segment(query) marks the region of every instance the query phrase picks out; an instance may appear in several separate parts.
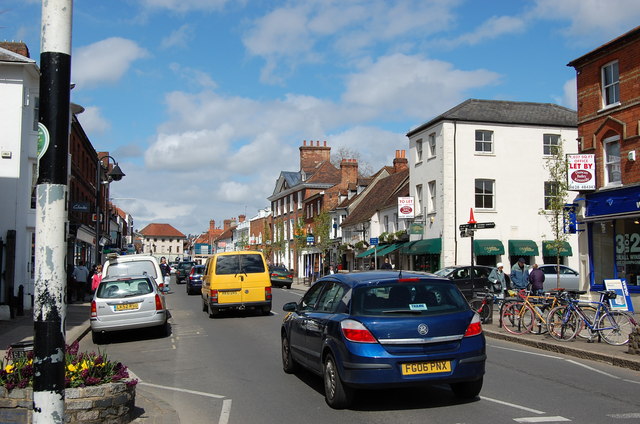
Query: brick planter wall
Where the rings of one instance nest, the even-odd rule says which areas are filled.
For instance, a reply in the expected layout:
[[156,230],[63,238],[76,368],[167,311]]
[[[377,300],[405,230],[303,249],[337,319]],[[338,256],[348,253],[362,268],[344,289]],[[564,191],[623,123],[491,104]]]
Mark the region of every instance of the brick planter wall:
[[[65,390],[65,423],[99,423],[123,424],[131,422],[135,401],[135,385],[128,386],[123,382],[118,382],[82,388],[70,388]],[[0,387],[0,423],[32,423],[33,392],[31,387],[24,389],[15,389],[8,393],[4,387]]]
[[633,329],[629,337],[628,348],[628,353],[633,354],[640,355],[640,326],[636,325]]

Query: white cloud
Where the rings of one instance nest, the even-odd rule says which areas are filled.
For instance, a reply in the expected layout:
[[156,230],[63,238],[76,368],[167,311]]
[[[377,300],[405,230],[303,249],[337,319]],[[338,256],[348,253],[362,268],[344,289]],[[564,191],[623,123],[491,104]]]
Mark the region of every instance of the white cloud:
[[565,83],[563,87],[563,91],[564,95],[563,94],[562,104],[572,109],[577,110],[577,87],[576,78],[573,78]]
[[394,110],[399,111],[406,116],[417,118],[423,118],[443,109],[442,99],[446,99],[445,103],[454,104],[461,100],[467,90],[498,83],[499,75],[493,72],[485,70],[466,71],[455,69],[451,63],[435,60],[427,60],[417,56],[409,56],[401,54],[394,54],[380,59],[366,68],[364,72],[350,76],[347,82],[347,88],[342,99],[348,103],[387,112]]
[[221,10],[228,1],[229,0],[142,0],[141,2],[143,6],[155,9],[166,9],[177,12],[202,11],[208,11]]
[[104,83],[112,83],[120,80],[129,69],[135,61],[148,56],[148,51],[138,46],[136,42],[127,39],[116,37],[112,37],[83,47],[77,48],[72,54],[72,79],[77,85],[78,89],[83,89]]
[[162,39],[160,44],[161,48],[166,49],[177,47],[188,47],[189,42],[193,40],[195,35],[193,27],[188,24],[184,24],[179,28],[173,31],[166,37]]
[[194,85],[200,88],[204,88],[213,89],[217,88],[217,84],[211,77],[211,76],[204,72],[193,68],[183,66],[177,63],[172,63],[168,66],[173,72],[181,78],[187,81],[190,85]]
[[472,32],[464,34],[454,39],[443,42],[443,44],[449,47],[453,47],[464,44],[469,45],[476,45],[480,43],[502,37],[510,34],[521,33],[526,29],[526,24],[524,20],[518,17],[502,16],[494,16],[484,22]]
[[101,108],[94,106],[87,106],[82,114],[78,115],[78,119],[82,124],[84,131],[88,134],[94,135],[97,134],[101,134],[105,132],[111,128],[111,125],[109,121],[103,117]]

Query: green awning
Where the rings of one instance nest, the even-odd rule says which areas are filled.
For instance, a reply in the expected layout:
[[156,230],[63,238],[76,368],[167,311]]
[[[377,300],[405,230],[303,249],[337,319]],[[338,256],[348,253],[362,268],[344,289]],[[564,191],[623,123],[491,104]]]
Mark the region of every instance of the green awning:
[[[554,245],[556,243],[552,241],[543,241],[542,246],[543,256],[557,256],[557,250]],[[572,256],[572,249],[569,243],[562,240],[560,250],[560,256]]]
[[476,256],[481,255],[501,255],[505,253],[503,244],[500,240],[494,239],[488,239],[482,240],[474,239],[474,252]]
[[363,258],[372,255],[374,252],[374,248],[371,248],[367,250],[357,255],[356,254],[356,258]]
[[409,255],[434,254],[440,254],[442,249],[442,242],[441,238],[435,238],[429,239],[416,241],[404,244],[406,245],[402,247],[402,253]]
[[386,245],[382,247],[379,246],[376,253],[376,256],[383,256],[392,252],[393,252],[401,247],[404,243],[394,243],[392,244]]
[[508,240],[509,256],[535,256],[539,255],[538,247],[534,241],[530,240]]

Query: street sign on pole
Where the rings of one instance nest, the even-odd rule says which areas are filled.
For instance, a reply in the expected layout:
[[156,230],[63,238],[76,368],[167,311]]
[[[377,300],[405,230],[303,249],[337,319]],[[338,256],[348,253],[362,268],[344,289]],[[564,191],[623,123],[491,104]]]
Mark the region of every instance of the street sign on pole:
[[378,245],[379,243],[379,238],[375,237],[376,238],[370,238],[370,243],[368,244],[373,245]]
[[459,228],[460,231],[472,230],[483,229],[495,228],[495,223],[493,222],[482,222],[484,223],[463,224],[460,225]]

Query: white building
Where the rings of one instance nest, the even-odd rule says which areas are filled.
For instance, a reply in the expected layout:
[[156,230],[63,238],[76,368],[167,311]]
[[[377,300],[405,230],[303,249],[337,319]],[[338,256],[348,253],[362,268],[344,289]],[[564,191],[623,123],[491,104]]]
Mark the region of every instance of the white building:
[[[23,297],[17,301],[23,303],[25,309],[31,309],[31,297],[34,288],[35,199],[33,190],[36,182],[38,123],[39,70],[35,61],[29,58],[26,46],[22,43],[0,43],[0,46],[12,45],[13,49],[24,51],[25,55],[17,54],[10,50],[0,47],[0,193],[2,200],[0,204],[0,286],[0,302],[5,305],[13,301],[9,297],[18,296],[20,285],[23,289]],[[2,311],[2,316],[8,312],[6,306]]]
[[[409,143],[410,195],[415,197],[416,221],[424,223],[424,233],[411,239],[425,239],[425,246],[429,243],[440,251],[413,257],[413,269],[433,270],[456,264],[464,265],[471,263],[471,239],[460,235],[459,225],[469,222],[472,208],[476,222],[495,222],[495,228],[476,230],[474,241],[474,263],[489,265],[504,262],[506,267],[513,265],[519,257],[524,257],[529,264],[555,261],[555,255],[547,250],[546,242],[553,240],[551,226],[545,213],[545,198],[553,189],[545,161],[558,143],[562,143],[564,153],[578,153],[576,111],[552,104],[480,100],[472,99],[466,101],[408,133]],[[570,235],[562,252],[564,264],[577,269],[578,263],[577,235]],[[576,193],[571,192],[566,200],[573,199]]]

